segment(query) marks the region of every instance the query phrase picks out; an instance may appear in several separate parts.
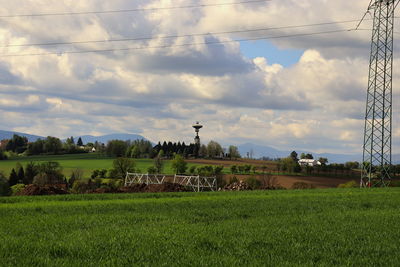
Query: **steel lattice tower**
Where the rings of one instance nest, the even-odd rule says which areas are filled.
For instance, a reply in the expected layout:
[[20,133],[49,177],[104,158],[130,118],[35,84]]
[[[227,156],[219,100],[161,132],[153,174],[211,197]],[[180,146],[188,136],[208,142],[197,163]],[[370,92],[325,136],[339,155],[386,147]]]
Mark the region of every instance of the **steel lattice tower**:
[[393,51],[394,11],[400,0],[372,0],[368,9],[374,15],[373,24],[371,52],[370,61],[369,78],[366,110],[363,161],[363,166],[361,182],[361,187],[374,187],[387,186],[391,180],[392,146],[392,95]]

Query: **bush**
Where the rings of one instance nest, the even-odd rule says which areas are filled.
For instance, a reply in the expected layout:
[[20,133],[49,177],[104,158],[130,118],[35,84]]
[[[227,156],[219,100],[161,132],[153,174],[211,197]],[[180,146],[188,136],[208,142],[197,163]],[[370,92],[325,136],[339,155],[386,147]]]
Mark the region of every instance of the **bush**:
[[8,159],[7,156],[4,151],[0,151],[0,160],[7,160]]
[[123,180],[119,179],[96,179],[95,183],[96,187],[96,188],[107,187],[105,188],[117,189],[123,186]]
[[261,187],[262,185],[260,180],[254,177],[251,177],[247,179],[246,182],[250,187],[253,190],[261,189]]
[[157,173],[157,169],[153,166],[150,166],[147,170],[148,174],[156,174]]
[[43,173],[39,173],[41,174],[36,175],[33,181],[33,184],[41,186],[43,186],[47,184],[49,184],[50,179],[47,174]]
[[65,178],[62,172],[62,168],[58,162],[46,162],[39,165],[38,170],[39,174],[35,176],[33,180],[33,184],[40,185],[45,185],[64,184],[65,182]]
[[265,174],[260,178],[261,184],[263,189],[273,189],[271,190],[278,189],[282,189],[282,188],[278,182],[278,181],[277,177],[273,176],[269,174]]
[[297,182],[292,185],[292,189],[298,190],[309,189],[315,189],[315,186],[313,184],[309,184],[304,182]]
[[5,177],[3,173],[0,172],[0,196],[9,196],[11,192],[10,185],[9,187],[8,181]]
[[22,184],[17,184],[11,187],[11,191],[12,195],[15,195],[13,196],[17,195],[17,194],[25,189],[26,185]]
[[355,188],[359,187],[359,183],[358,185],[355,181],[351,181],[343,184],[338,185],[338,188]]
[[400,187],[400,181],[398,180],[392,180],[390,184],[390,187]]
[[91,189],[91,185],[89,185],[89,181],[81,180],[77,180],[73,183],[72,190],[70,190],[74,193],[81,194],[79,193],[84,193],[89,190]]
[[173,171],[174,169],[175,174],[185,174],[185,173],[187,169],[187,164],[181,155],[177,154],[174,158],[171,163],[172,167]]
[[195,166],[191,166],[189,170],[189,173],[192,175],[194,175],[196,172],[197,167]]
[[239,180],[236,176],[232,176],[234,177],[230,178],[229,183],[230,184],[238,183],[239,181]]

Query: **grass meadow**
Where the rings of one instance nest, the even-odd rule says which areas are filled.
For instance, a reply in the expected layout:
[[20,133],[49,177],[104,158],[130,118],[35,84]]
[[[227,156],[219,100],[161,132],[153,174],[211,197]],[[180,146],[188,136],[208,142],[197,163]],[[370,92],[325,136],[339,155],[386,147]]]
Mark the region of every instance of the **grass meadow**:
[[[38,156],[34,156],[15,158],[8,160],[0,161],[0,170],[8,176],[12,169],[15,168],[18,162],[24,166],[29,162],[34,162],[39,163],[49,161],[54,161],[59,162],[63,169],[63,172],[68,178],[74,169],[79,169],[83,170],[85,178],[89,178],[93,170],[100,169],[112,169],[114,159],[100,154],[93,153],[91,154],[83,154],[61,155]],[[148,168],[153,165],[153,159],[134,159],[136,165],[134,166],[146,174]],[[174,172],[171,167],[171,161],[167,160],[166,159],[163,172],[166,174],[173,174]],[[188,164],[188,166],[194,165],[198,164]]]
[[398,266],[400,259],[400,188],[366,190],[354,189],[310,190],[198,193],[131,194],[111,195],[80,195],[0,198],[0,266],[206,266],[325,266],[329,265],[374,266]]

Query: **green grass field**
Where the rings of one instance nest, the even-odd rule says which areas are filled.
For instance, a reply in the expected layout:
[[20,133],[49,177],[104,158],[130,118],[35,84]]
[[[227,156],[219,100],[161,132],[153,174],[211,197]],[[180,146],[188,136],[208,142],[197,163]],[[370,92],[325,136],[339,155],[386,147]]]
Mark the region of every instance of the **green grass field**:
[[128,194],[116,195],[71,195],[65,196],[0,198],[0,266],[232,266],[331,266],[335,265],[368,266],[398,266],[400,259],[400,189],[348,190],[333,189],[329,190],[229,192],[205,193]]
[[[93,170],[100,169],[111,169],[113,162],[114,158],[110,158],[103,155],[92,153],[94,154],[81,154],[67,155],[35,156],[15,158],[10,160],[0,161],[0,170],[8,176],[11,171],[19,161],[24,167],[27,163],[32,161],[38,163],[49,161],[54,161],[59,162],[63,169],[63,172],[68,178],[74,169],[82,169],[84,172],[84,177],[89,178]],[[140,169],[142,172],[146,173],[148,168],[153,165],[153,159],[135,159],[136,168]],[[166,174],[172,174],[174,173],[171,167],[171,161],[165,161],[164,172]],[[189,164],[190,166],[194,164]]]

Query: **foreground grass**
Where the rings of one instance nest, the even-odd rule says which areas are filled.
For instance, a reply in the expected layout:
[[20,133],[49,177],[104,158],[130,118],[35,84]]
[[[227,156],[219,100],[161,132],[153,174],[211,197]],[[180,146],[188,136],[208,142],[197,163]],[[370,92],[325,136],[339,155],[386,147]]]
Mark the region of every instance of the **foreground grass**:
[[400,228],[398,224],[400,217],[400,189],[350,190],[336,190],[240,192],[157,194],[105,195],[79,195],[44,197],[22,197],[0,198],[0,266],[205,266],[241,266],[258,265],[281,266],[343,265],[366,266],[396,266],[400,261]]

